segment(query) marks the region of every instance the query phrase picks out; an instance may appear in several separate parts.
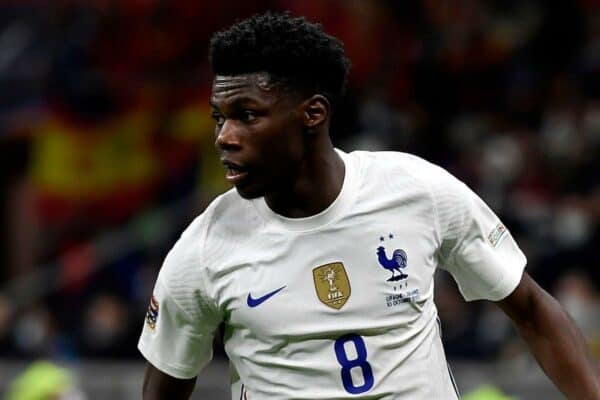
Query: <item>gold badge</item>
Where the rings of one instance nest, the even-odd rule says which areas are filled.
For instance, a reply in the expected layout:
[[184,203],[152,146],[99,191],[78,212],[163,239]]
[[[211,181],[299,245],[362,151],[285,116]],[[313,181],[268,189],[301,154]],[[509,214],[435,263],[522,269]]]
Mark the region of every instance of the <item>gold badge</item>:
[[347,301],[351,293],[350,283],[342,262],[336,262],[320,266],[313,269],[313,277],[318,298],[323,303],[328,306],[339,310]]

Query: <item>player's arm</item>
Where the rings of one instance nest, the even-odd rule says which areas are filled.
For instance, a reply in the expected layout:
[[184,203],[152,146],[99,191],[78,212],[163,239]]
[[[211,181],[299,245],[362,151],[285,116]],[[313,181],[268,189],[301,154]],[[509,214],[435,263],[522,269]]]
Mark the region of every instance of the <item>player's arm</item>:
[[523,338],[524,338],[541,367],[568,399],[587,400],[600,400],[600,369],[592,358],[582,334],[556,300],[539,286],[535,282],[528,274],[524,273],[520,283],[512,294],[497,303],[512,320]]
[[143,388],[143,400],[170,400],[189,399],[195,384],[196,378],[188,379],[180,379],[172,377],[162,372],[149,363],[147,363],[144,379]]

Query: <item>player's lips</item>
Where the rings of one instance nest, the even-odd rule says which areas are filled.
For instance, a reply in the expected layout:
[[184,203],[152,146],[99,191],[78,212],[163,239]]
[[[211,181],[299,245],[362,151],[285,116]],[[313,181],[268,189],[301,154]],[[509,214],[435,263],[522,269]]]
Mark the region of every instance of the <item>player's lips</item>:
[[242,180],[246,178],[248,174],[247,168],[243,165],[234,162],[226,159],[221,160],[226,169],[226,176],[225,174],[226,179],[230,184],[235,185],[239,184]]

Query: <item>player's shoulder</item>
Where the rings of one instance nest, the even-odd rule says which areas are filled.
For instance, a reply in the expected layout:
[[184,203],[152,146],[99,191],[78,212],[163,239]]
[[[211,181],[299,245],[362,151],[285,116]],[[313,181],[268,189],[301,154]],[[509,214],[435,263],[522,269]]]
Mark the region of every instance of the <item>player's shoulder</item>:
[[248,201],[241,198],[235,189],[231,189],[212,200],[201,214],[195,218],[193,222],[186,228],[182,235],[182,239],[195,240],[206,240],[207,236],[211,235],[217,230],[226,226],[232,221],[241,224],[248,215],[248,208],[252,206]]
[[208,216],[206,221],[207,227],[207,237],[211,240],[220,240],[225,239],[230,242],[234,236],[246,235],[250,229],[255,228],[257,223],[257,216],[256,211],[251,201],[243,198],[239,195],[236,189],[231,189],[213,200],[207,209]]
[[208,241],[231,241],[233,236],[240,233],[245,234],[251,227],[255,227],[257,222],[256,220],[257,216],[251,201],[242,198],[234,188],[214,198],[206,208],[203,213],[194,220],[182,235],[182,239],[200,240],[204,243]]
[[411,171],[421,167],[430,167],[435,165],[424,159],[414,154],[397,151],[375,151],[355,150],[348,154],[351,156],[360,159],[362,164],[367,167],[378,168],[394,168],[403,169],[407,171]]
[[446,178],[449,174],[445,169],[421,157],[410,153],[395,151],[355,151],[349,154],[359,159],[365,176],[371,180],[376,181],[383,178],[388,183],[402,181],[403,186],[407,180],[418,186],[428,186]]
[[[210,246],[214,244],[214,240],[225,237],[223,227],[236,221],[242,225],[247,226],[244,222],[244,212],[248,202],[243,200],[233,189],[220,195],[210,202],[203,212],[195,218],[184,230],[167,255],[161,269],[161,274],[169,281],[176,280],[185,276],[187,280],[203,271],[208,265],[206,253]],[[210,239],[213,243],[207,244]]]

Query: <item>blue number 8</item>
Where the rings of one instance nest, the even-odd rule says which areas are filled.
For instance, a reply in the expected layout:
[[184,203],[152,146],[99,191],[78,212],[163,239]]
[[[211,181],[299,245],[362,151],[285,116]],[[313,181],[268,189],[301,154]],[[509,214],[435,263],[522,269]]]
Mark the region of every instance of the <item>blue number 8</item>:
[[[367,352],[364,340],[358,334],[348,334],[338,338],[335,342],[334,347],[336,356],[339,363],[342,367],[341,372],[341,377],[343,385],[346,391],[352,394],[358,394],[363,393],[371,389],[374,383],[374,378],[371,365],[367,361]],[[361,370],[364,378],[364,383],[359,386],[355,386],[352,380],[351,369],[359,366]],[[348,359],[344,346],[348,342],[353,342],[357,354],[357,358],[352,360]]]

